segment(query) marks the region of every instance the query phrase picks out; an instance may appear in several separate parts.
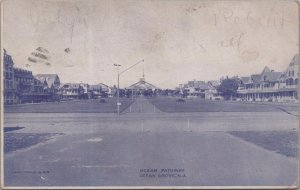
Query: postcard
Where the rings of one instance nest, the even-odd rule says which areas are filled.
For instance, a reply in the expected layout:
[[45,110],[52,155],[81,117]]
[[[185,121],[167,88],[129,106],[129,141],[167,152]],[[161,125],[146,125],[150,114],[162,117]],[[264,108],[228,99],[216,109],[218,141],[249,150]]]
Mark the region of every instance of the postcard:
[[6,189],[187,189],[229,189],[241,188],[262,189],[299,188],[299,158],[298,151],[299,137],[299,2],[292,0],[168,0],[6,0],[1,2],[1,127],[1,188]]

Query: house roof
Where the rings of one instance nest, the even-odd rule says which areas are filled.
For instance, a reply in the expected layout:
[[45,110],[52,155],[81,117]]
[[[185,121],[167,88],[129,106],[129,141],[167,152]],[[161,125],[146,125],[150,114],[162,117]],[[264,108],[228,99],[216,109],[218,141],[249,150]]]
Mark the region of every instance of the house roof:
[[195,81],[194,83],[194,87],[197,88],[206,88],[207,86],[207,84],[203,81]]
[[299,54],[296,54],[293,58],[289,65],[290,66],[299,65]]
[[6,50],[4,49],[3,48],[4,53],[3,58],[4,56],[4,64],[9,65],[9,64],[13,65],[14,64],[12,59],[11,55],[7,54]]
[[271,72],[271,71],[268,66],[265,66],[262,72],[260,73],[262,74],[267,72]]
[[[283,73],[282,71],[281,79],[283,79],[294,78],[299,77],[299,72],[298,68],[299,64],[299,54],[296,54],[292,60],[289,65]],[[290,72],[294,73],[291,76]]]
[[188,87],[200,88],[202,86],[206,84],[204,81],[199,81],[193,80],[195,81],[188,81],[187,83]]
[[198,86],[194,88],[198,88],[202,90],[207,90],[211,88],[211,86],[207,83],[202,84],[196,85]]
[[272,82],[279,81],[280,78],[282,74],[282,72],[267,72],[261,75],[261,81],[268,81]]
[[216,87],[220,85],[221,83],[221,81],[219,80],[211,80],[213,81],[208,81],[208,83],[214,87]]
[[250,79],[250,77],[242,77],[239,79],[243,82],[242,83],[246,84],[251,82]]
[[43,82],[46,81],[48,85],[49,89],[52,85],[55,86],[55,82],[58,82],[56,81],[60,82],[59,78],[57,74],[39,74],[35,75],[35,78]]
[[90,89],[94,89],[105,88],[111,88],[107,85],[102,83],[98,83],[100,84],[89,85]]
[[[214,85],[211,84],[212,81],[206,83],[205,81],[197,81],[193,80],[195,81],[189,81],[185,84],[183,85],[185,89],[186,88],[193,88],[202,90],[206,90],[214,88]],[[216,84],[216,87],[218,83],[217,82],[213,83]]]
[[141,88],[141,90],[156,89],[160,89],[158,88],[152,84],[147,82],[142,78],[139,82],[136,83],[131,85],[131,86],[128,87],[128,89],[136,89],[140,90]]
[[43,82],[35,78],[34,77],[34,81],[35,85],[44,85],[48,86],[47,82],[45,81]]
[[251,78],[254,84],[258,84],[260,81],[261,75],[259,74],[255,74],[251,75]]

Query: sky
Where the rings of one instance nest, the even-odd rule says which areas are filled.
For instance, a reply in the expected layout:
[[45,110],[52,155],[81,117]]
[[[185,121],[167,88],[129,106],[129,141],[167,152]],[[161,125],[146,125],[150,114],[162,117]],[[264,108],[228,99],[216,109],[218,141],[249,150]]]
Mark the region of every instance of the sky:
[[[141,78],[144,69],[146,81],[162,88],[173,88],[190,80],[216,80],[224,76],[246,76],[261,72],[266,65],[277,72],[285,70],[292,58],[299,50],[299,21],[298,4],[293,0],[285,1],[280,0],[264,1],[218,1],[182,0],[80,0],[73,1],[52,0],[9,0],[3,2],[3,46],[12,57],[16,67],[32,70],[34,74],[58,74],[62,83],[71,82],[83,82],[91,84],[103,83],[109,85],[117,84],[117,70],[122,71],[140,61],[136,66],[122,74],[120,78],[120,87],[126,87],[136,82]],[[121,65],[118,69],[114,64]]]

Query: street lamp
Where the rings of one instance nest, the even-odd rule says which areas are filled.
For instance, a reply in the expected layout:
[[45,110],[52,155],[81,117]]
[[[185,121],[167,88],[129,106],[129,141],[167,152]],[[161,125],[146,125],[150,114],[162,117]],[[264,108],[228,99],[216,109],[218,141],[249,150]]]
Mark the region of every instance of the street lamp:
[[132,68],[142,62],[144,62],[144,59],[141,60],[133,65],[129,67],[121,72],[119,72],[119,67],[122,65],[116,64],[113,65],[116,66],[118,69],[117,84],[118,82],[117,87],[117,114],[120,115],[120,107],[121,103],[120,103],[119,88],[119,84],[120,76],[124,73]]
[[119,67],[122,65],[118,64],[114,64],[115,67],[116,65],[118,73],[117,86],[117,112],[119,116],[119,109],[121,102],[120,104],[119,97],[119,78],[120,74],[119,71]]

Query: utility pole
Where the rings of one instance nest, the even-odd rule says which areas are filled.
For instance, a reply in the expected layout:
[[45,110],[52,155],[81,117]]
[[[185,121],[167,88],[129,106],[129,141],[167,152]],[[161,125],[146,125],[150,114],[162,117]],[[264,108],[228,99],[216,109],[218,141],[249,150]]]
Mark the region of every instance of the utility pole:
[[120,103],[119,98],[120,100],[119,95],[119,77],[120,79],[119,67],[122,65],[116,64],[113,65],[117,67],[117,113],[119,116],[120,108]]
[[119,90],[120,91],[119,87],[120,77],[121,75],[135,66],[142,62],[144,62],[144,59],[141,60],[133,65],[129,67],[121,72],[119,72],[119,67],[122,65],[116,64],[113,65],[116,66],[118,68],[117,83],[117,114],[119,117],[120,113],[120,105],[121,107],[120,98],[120,94]]
[[121,106],[120,99],[120,94],[119,90],[120,92],[119,85],[119,80],[120,76],[119,71],[119,67],[118,70],[118,79],[117,83],[118,81],[117,92],[117,113],[119,116],[120,112],[120,104]]

